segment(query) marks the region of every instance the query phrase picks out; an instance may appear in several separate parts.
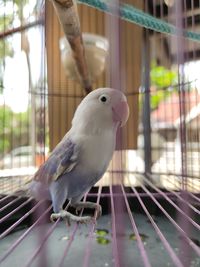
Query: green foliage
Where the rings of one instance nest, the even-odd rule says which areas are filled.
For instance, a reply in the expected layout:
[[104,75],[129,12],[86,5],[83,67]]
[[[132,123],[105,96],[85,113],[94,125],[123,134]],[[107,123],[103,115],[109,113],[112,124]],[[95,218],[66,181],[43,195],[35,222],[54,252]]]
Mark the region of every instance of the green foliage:
[[[173,93],[171,92],[174,92],[178,89],[174,86],[178,83],[178,76],[177,72],[174,71],[166,68],[163,66],[158,66],[154,64],[152,64],[151,70],[150,72],[151,86],[156,90],[151,93],[151,107],[152,109],[156,109],[161,101],[162,101],[168,97]],[[170,90],[170,86],[171,88],[173,85],[173,90]]]
[[[14,113],[9,107],[5,106],[0,106],[0,154],[7,152],[15,147],[28,144],[30,136],[30,117],[31,109],[23,113]],[[30,3],[32,10],[30,10],[30,16],[35,16],[36,8],[32,5],[37,4],[37,0],[0,0],[0,6],[2,9],[0,13],[0,32],[5,32],[10,29],[14,28],[14,20],[18,20],[20,23],[18,24],[26,24],[26,19],[24,16],[24,6]],[[11,38],[9,37],[2,38],[0,41],[0,94],[3,94],[4,87],[3,83],[3,79],[5,63],[5,58],[9,56],[12,57],[14,52],[13,51],[13,39],[11,34]],[[40,134],[41,129],[40,128],[36,130],[36,135]],[[5,6],[5,15],[3,12]],[[10,4],[12,8],[8,8]],[[48,136],[45,130],[46,137]],[[12,79],[12,72],[11,77]]]
[[30,1],[28,0],[14,0],[14,4],[15,2],[19,8],[21,6],[22,7]]
[[13,146],[13,142],[16,146],[20,146],[23,141],[23,145],[27,144],[28,140],[29,132],[29,113],[28,111],[23,113],[13,113],[11,109],[9,107],[5,106],[0,106],[0,155],[1,153],[9,151]]
[[159,103],[163,101],[166,97],[170,95],[171,94],[167,91],[157,91],[151,95],[151,109],[156,109],[159,105]]
[[5,31],[8,27],[12,25],[13,20],[13,16],[7,15],[3,16],[0,16],[0,32],[1,32]]
[[174,71],[167,69],[163,66],[157,66],[154,64],[153,63],[151,69],[150,73],[151,85],[157,86],[156,87],[161,89],[164,87],[169,87],[177,83],[177,73]]
[[[3,83],[3,78],[2,80],[3,74],[3,70],[4,60],[6,56],[11,56],[13,55],[13,51],[12,47],[7,38],[5,39],[1,39],[0,42],[0,83],[1,87],[0,89],[0,93],[2,93]],[[9,28],[11,27],[13,20],[13,16],[9,15],[2,15],[4,16],[0,16],[0,32],[4,32],[5,31]]]

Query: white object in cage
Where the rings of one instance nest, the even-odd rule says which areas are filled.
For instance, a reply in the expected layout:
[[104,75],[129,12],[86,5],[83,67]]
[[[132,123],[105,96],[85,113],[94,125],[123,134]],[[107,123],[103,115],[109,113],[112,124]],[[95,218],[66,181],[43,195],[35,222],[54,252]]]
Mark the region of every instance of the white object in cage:
[[[105,67],[106,59],[108,54],[109,46],[108,40],[102,36],[88,33],[83,33],[83,40],[85,49],[86,59],[88,67],[90,78],[94,81],[103,71]],[[79,81],[79,76],[75,63],[69,43],[65,37],[64,37],[60,39],[60,43],[61,57],[67,76],[74,80]]]

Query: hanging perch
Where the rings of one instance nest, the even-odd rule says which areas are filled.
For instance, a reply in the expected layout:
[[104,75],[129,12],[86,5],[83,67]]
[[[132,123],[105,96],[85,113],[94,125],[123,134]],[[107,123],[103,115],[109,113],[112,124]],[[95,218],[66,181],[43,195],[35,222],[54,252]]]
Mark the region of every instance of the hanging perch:
[[80,23],[77,9],[77,5],[75,1],[73,0],[52,0],[54,8],[55,8],[57,15],[61,24],[66,37],[70,45],[73,52],[73,56],[76,63],[76,65],[78,72],[80,76],[80,81],[84,88],[87,94],[88,93],[92,90],[91,80],[89,76],[88,68],[86,63],[84,46],[83,43],[82,35],[80,27]]

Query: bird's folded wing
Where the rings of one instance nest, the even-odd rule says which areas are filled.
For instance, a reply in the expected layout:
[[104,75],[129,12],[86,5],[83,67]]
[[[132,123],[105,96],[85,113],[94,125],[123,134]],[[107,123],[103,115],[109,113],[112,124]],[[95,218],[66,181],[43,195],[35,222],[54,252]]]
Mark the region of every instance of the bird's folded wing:
[[69,138],[65,138],[60,142],[52,152],[50,156],[47,160],[47,161],[42,164],[39,169],[35,174],[33,178],[34,180],[39,181],[40,181],[45,184],[49,184],[51,181],[55,181],[56,180],[63,174],[72,171],[72,170],[76,165],[78,161],[79,149],[78,145],[74,144]]

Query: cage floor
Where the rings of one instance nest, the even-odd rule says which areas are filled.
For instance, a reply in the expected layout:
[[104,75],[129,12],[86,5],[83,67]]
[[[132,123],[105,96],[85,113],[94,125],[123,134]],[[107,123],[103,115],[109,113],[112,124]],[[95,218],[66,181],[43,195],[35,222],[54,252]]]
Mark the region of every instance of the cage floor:
[[[51,211],[51,203],[36,202],[32,199],[19,196],[2,195],[0,201],[0,266],[13,266],[13,262],[17,266],[51,266],[114,266],[118,267],[141,266],[177,266],[181,267],[200,266],[200,200],[199,195],[184,191],[162,191],[150,182],[137,187],[114,186],[104,187],[95,187],[85,196],[84,200],[100,203],[103,209],[103,216],[98,220],[98,224],[79,225],[73,222],[69,228],[63,221],[58,220],[54,223],[50,223],[49,218]],[[84,214],[90,211],[83,210]]]
[[[63,266],[83,266],[83,261],[87,251],[89,248],[90,252],[89,265],[94,267],[113,266],[114,260],[112,256],[112,230],[111,215],[104,215],[99,219],[96,234],[95,232],[91,239],[90,246],[87,246],[89,233],[88,227],[83,225],[79,226],[74,237],[73,242],[63,262]],[[175,266],[168,255],[162,243],[158,237],[145,216],[141,214],[133,213],[134,218],[147,253],[152,266],[156,267],[165,266]],[[63,222],[59,222],[46,243],[46,247],[43,247],[43,252],[40,252],[33,262],[32,266],[40,266],[41,262],[40,255],[43,255],[43,262],[45,255],[46,257],[46,266],[52,267],[59,266],[74,230],[75,226],[67,227]],[[31,258],[33,252],[37,250],[37,244],[40,239],[38,235],[42,233],[44,235],[51,229],[52,225],[50,224],[45,224],[34,229],[12,254],[12,256],[8,257],[2,266],[8,267],[13,266],[13,262],[17,266],[23,266],[23,263],[27,264]],[[124,266],[128,267],[135,266],[140,267],[144,266],[137,244],[137,242],[127,214],[124,214],[124,230],[120,238],[123,245]],[[177,233],[164,217],[158,217],[153,218],[156,220],[157,224],[169,242],[175,252],[179,253],[180,236]],[[6,237],[0,245],[0,251],[4,253],[13,243],[25,233],[24,229]],[[191,266],[199,266],[200,262],[200,258],[193,256]],[[45,254],[44,250],[46,250],[46,255]]]

